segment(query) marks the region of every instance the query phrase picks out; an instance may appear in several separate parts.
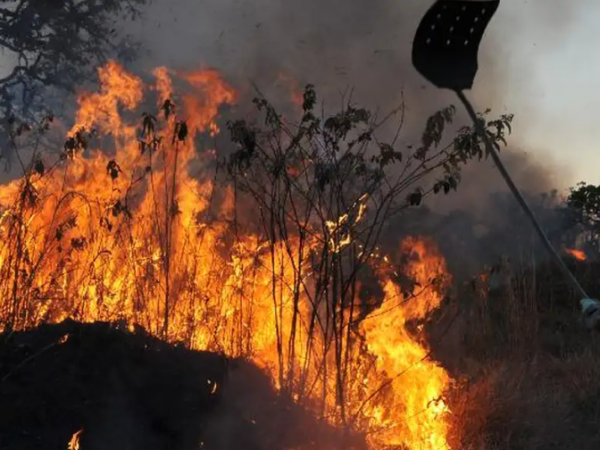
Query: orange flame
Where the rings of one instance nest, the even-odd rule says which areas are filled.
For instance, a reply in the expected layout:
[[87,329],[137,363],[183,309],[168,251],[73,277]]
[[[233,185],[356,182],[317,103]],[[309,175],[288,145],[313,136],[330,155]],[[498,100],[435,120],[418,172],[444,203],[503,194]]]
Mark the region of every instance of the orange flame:
[[428,449],[447,448],[448,425],[443,418],[449,411],[442,398],[450,379],[446,371],[430,359],[428,349],[416,338],[409,333],[406,326],[409,321],[422,319],[439,306],[442,296],[435,287],[437,283],[447,284],[449,280],[443,258],[433,249],[433,244],[424,240],[408,239],[402,243],[402,250],[414,257],[408,268],[408,273],[421,284],[414,298],[405,299],[398,286],[389,280],[384,284],[385,298],[383,307],[385,314],[378,312],[366,318],[362,325],[369,351],[375,355],[378,369],[393,380],[387,398],[372,409],[372,413],[384,428],[380,433],[386,445],[406,445],[411,449]]
[[579,261],[585,261],[587,258],[587,256],[583,251],[575,249],[566,249],[566,253],[570,255],[574,258]]
[[[236,93],[214,69],[180,75],[189,92],[176,99],[171,73],[163,67],[153,71],[157,83],[148,90],[139,78],[112,62],[99,69],[100,91],[80,95],[76,122],[69,133],[71,153],[42,175],[33,174],[0,187],[0,312],[0,323],[19,329],[70,318],[82,321],[125,321],[131,327],[138,325],[171,342],[182,342],[193,348],[249,358],[271,376],[274,384],[336,425],[349,426],[366,433],[373,450],[403,445],[413,450],[446,448],[449,429],[443,396],[451,378],[430,356],[420,322],[441,304],[442,293],[450,281],[444,261],[432,241],[410,238],[401,243],[401,252],[411,256],[405,270],[418,284],[408,297],[388,273],[380,269],[379,280],[385,294],[381,305],[355,325],[359,300],[347,299],[358,306],[342,309],[338,318],[327,316],[331,299],[311,276],[311,260],[297,235],[273,244],[255,233],[242,234],[227,248],[232,236],[228,223],[235,205],[232,192],[226,189],[218,206],[220,220],[205,220],[213,205],[215,185],[210,177],[191,177],[189,164],[203,165],[214,157],[195,151],[196,136],[218,134],[219,106],[235,102]],[[326,224],[332,240],[316,237],[309,247],[325,241],[335,255],[352,242],[345,225],[361,220],[366,208],[361,202],[348,214]],[[144,115],[142,130],[124,120],[123,115],[136,111],[148,91],[154,91],[161,116]],[[102,139],[113,138],[114,152],[101,151],[89,131],[93,128]],[[325,303],[315,303],[317,295],[325,295]]]
[[83,429],[81,429],[73,434],[68,444],[68,450],[80,450],[80,437],[83,431]]

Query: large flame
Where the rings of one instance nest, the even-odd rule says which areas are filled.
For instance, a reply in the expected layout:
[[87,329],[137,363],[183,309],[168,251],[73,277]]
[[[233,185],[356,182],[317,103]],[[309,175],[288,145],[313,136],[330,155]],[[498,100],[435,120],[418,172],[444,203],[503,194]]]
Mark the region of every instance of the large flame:
[[[447,407],[442,398],[450,380],[446,372],[431,360],[420,321],[441,304],[441,293],[449,281],[445,263],[432,242],[422,239],[406,239],[401,245],[402,254],[410,256],[404,271],[418,282],[412,294],[404,292],[394,280],[394,270],[379,270],[384,301],[357,324],[351,308],[331,323],[323,318],[327,309],[309,294],[317,289],[298,236],[291,236],[284,242],[270,243],[252,232],[232,238],[229,223],[234,206],[231,190],[224,188],[217,219],[208,219],[216,187],[210,176],[190,176],[190,165],[204,166],[215,154],[195,148],[196,136],[217,134],[219,107],[235,102],[236,93],[215,70],[179,74],[179,81],[187,84],[187,94],[176,98],[172,75],[165,67],[154,70],[155,84],[149,87],[113,61],[99,70],[100,91],[81,95],[75,124],[70,130],[63,158],[0,188],[0,205],[4,211],[0,223],[0,327],[18,329],[71,318],[82,321],[121,321],[140,326],[171,342],[183,342],[193,349],[204,349],[249,358],[271,375],[274,384],[336,425],[345,425],[365,433],[372,448],[440,449],[447,447]],[[138,109],[148,92],[153,92],[161,115],[144,115],[140,132]],[[332,244],[334,254],[350,244],[351,236],[345,235]],[[349,220],[347,215],[327,224],[330,234]],[[109,140],[113,142],[111,151],[93,148],[90,143]],[[356,221],[360,219],[365,209],[359,205]]]
[[369,351],[375,356],[379,373],[391,377],[390,394],[373,408],[373,414],[386,429],[381,432],[385,444],[400,445],[404,444],[413,449],[424,449],[447,448],[448,428],[443,418],[449,412],[442,398],[443,393],[450,380],[445,370],[433,362],[425,345],[410,334],[407,327],[407,322],[422,319],[439,306],[442,299],[439,289],[434,288],[440,283],[447,283],[445,262],[433,248],[433,244],[424,240],[406,239],[402,244],[402,251],[414,257],[406,271],[419,283],[414,298],[405,298],[398,285],[389,280],[384,284],[385,300],[381,309],[365,319],[362,326]]

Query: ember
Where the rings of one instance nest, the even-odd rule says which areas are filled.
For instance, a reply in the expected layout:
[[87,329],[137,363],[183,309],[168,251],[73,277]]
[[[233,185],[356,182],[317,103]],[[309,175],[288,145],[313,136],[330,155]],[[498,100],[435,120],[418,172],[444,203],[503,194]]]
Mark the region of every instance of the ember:
[[566,249],[566,252],[570,255],[577,260],[581,261],[585,261],[587,258],[586,254],[583,251],[575,249]]

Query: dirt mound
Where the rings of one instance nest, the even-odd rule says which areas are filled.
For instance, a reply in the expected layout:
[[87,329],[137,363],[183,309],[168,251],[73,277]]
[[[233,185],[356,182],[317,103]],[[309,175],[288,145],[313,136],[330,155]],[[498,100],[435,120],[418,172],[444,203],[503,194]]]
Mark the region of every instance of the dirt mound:
[[159,341],[141,330],[129,332],[126,327],[104,323],[84,324],[69,321],[56,325],[45,325],[31,331],[0,335],[0,450],[40,449],[65,450],[73,435],[80,430],[79,441],[81,450],[119,449],[130,450],[244,449],[331,448],[340,444],[341,432],[317,421],[307,412],[274,391],[268,378],[254,366],[244,361],[229,359],[219,354],[191,351]]

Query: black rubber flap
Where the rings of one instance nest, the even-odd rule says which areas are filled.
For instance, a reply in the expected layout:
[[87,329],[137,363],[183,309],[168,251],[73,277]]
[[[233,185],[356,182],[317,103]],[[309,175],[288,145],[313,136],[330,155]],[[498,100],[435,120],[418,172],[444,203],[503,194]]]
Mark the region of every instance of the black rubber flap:
[[478,68],[478,49],[487,26],[498,8],[500,0],[438,0],[428,11],[423,18],[417,30],[413,44],[412,55],[413,64],[418,72],[437,87],[455,90],[466,90],[472,87]]

